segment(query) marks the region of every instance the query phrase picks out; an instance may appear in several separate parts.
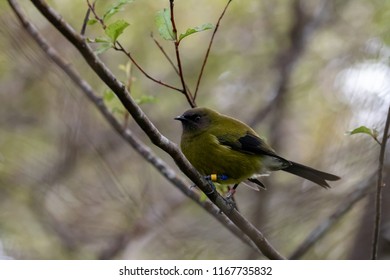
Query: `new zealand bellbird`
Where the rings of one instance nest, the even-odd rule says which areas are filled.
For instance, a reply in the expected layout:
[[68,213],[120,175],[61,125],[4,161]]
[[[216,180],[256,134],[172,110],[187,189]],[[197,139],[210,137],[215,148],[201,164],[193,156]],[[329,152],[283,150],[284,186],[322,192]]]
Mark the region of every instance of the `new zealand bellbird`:
[[207,108],[195,108],[187,110],[181,116],[174,118],[182,123],[183,131],[181,139],[181,149],[183,153],[189,161],[200,173],[208,178],[213,175],[213,181],[223,184],[234,184],[234,190],[241,181],[249,180],[263,186],[261,182],[253,177],[257,174],[263,174],[271,171],[282,170],[291,173],[309,180],[325,188],[330,187],[327,181],[334,181],[340,179],[338,176],[320,171],[304,165],[290,161],[276,154],[274,150],[248,126],[239,120],[229,117]]

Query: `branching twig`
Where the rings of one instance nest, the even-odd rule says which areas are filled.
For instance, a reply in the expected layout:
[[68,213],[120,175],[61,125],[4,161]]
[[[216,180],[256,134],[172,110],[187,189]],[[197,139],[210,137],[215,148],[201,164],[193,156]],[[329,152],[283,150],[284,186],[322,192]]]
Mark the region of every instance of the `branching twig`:
[[192,108],[196,107],[195,99],[192,95],[190,91],[188,91],[188,87],[186,85],[180,56],[179,47],[180,41],[178,40],[177,31],[174,15],[174,0],[170,0],[170,15],[172,26],[172,30],[175,38],[174,42],[176,58],[178,69],[180,80],[183,88],[182,93],[186,96],[187,100]]
[[[120,52],[124,53],[139,70],[146,77],[156,83],[163,86],[180,92],[184,94],[184,91],[181,89],[163,82],[153,77],[144,70],[137,62],[133,57],[130,52],[126,51],[119,41],[115,41],[113,45],[113,49]],[[88,6],[94,15],[95,19],[100,23],[103,29],[106,29],[107,27],[103,19],[96,13],[94,4],[92,4],[87,0]],[[84,35],[83,32],[82,35]]]
[[[81,30],[80,34],[84,36],[85,34],[86,29],[88,22],[91,10],[89,7],[84,18],[83,24]],[[88,0],[88,5],[90,5],[89,1]]]
[[[164,49],[160,43],[154,38],[153,33],[151,33],[151,37],[154,42],[159,49],[163,54],[164,56],[168,61],[173,68],[177,75],[180,76],[179,70],[178,70],[176,66],[170,58],[169,56]],[[191,92],[190,91],[187,85],[185,85],[187,92]]]
[[128,51],[126,51],[119,41],[116,41],[115,46],[114,44],[114,49],[121,52],[125,54],[138,69],[149,79],[161,85],[179,92],[183,93],[183,90],[174,86],[172,86],[163,82],[160,80],[158,80],[148,74],[136,61]]
[[[213,192],[212,188],[189,163],[174,143],[170,141],[159,132],[132,98],[124,85],[119,82],[111,72],[95,54],[86,42],[85,39],[75,32],[73,28],[55,11],[42,0],[31,0],[35,6],[51,23],[58,30],[75,46],[86,61],[95,72],[114,92],[136,122],[147,135],[154,144],[169,154],[175,161],[177,165],[203,192],[207,193],[208,197],[241,231],[247,235],[250,239],[263,253],[267,257],[273,259],[283,259],[284,257],[277,252],[262,234],[250,223],[229,205],[217,192]],[[105,106],[101,98],[92,95],[87,97],[89,97],[110,123],[127,141],[131,142],[146,159],[154,164],[167,179],[176,184],[185,186],[181,179],[162,161],[156,157],[151,157],[152,153],[150,149],[132,135],[131,131],[123,129],[119,122],[115,119]],[[181,190],[190,197],[196,194],[194,192],[190,192],[189,188],[186,187]],[[16,0],[8,0],[11,6],[15,6]],[[85,83],[85,81],[76,78],[75,81]],[[67,63],[66,69],[71,69]],[[92,91],[89,85],[83,85],[87,87]]]
[[208,58],[214,38],[219,27],[221,21],[228,7],[232,0],[228,0],[228,1],[223,11],[218,20],[216,25],[209,43],[209,45],[205,55],[198,78],[194,95],[194,100],[196,100],[196,99],[200,84],[203,74],[205,66],[207,62]]
[[385,154],[388,134],[389,134],[390,118],[390,106],[388,110],[387,118],[384,129],[382,140],[380,151],[378,169],[377,173],[378,177],[377,181],[376,198],[376,211],[374,229],[374,233],[372,247],[372,258],[373,260],[377,259],[378,249],[378,243],[380,235],[381,212],[382,204],[382,190],[384,186],[383,179],[383,170]]

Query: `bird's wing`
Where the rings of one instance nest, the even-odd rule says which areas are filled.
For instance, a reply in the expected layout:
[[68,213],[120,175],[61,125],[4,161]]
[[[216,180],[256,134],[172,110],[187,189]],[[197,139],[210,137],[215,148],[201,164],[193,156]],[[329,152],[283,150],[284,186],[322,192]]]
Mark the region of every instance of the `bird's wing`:
[[277,157],[274,151],[266,144],[264,140],[248,131],[244,136],[240,136],[233,134],[227,134],[216,136],[220,144],[227,146],[234,150],[244,153],[249,154],[265,155]]
[[248,130],[244,136],[240,136],[229,134],[221,135],[217,137],[219,144],[226,146],[234,150],[247,154],[263,156],[264,158],[262,163],[266,170],[278,170],[283,169],[291,165],[289,161],[277,155],[265,142],[265,141],[256,135],[249,131]]

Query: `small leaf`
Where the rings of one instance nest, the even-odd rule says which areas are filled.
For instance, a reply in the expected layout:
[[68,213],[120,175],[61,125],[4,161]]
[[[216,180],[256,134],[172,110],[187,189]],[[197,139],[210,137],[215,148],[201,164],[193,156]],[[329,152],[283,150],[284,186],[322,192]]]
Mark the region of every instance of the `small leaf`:
[[129,25],[130,24],[123,20],[118,20],[108,26],[107,27],[105,30],[106,35],[111,39],[111,42],[115,42],[117,39]]
[[114,15],[119,12],[123,10],[123,6],[130,3],[134,1],[135,0],[119,0],[118,2],[114,4],[109,8],[108,9],[103,16],[103,21],[107,21]]
[[103,43],[101,44],[100,44],[98,48],[95,51],[96,54],[100,54],[105,52],[111,48],[112,48],[112,44],[110,43]]
[[102,37],[99,37],[95,38],[94,42],[97,43],[111,43],[111,42],[108,38]]
[[379,143],[378,139],[377,139],[379,132],[375,129],[371,129],[365,126],[361,126],[357,128],[356,128],[351,131],[349,131],[346,133],[350,135],[357,134],[365,134],[370,135],[373,139]]
[[97,19],[89,19],[87,22],[88,25],[92,25],[96,23],[97,23]]
[[361,126],[357,128],[356,128],[351,131],[346,132],[351,135],[356,134],[362,133],[367,134],[372,136],[373,130],[372,130],[369,128],[365,126]]
[[192,34],[200,32],[211,29],[214,27],[211,23],[207,23],[200,26],[197,26],[192,28],[188,28],[186,32],[181,34],[180,33],[179,40],[180,41],[184,38]]
[[158,29],[158,31],[161,37],[166,40],[175,41],[176,37],[173,31],[173,29],[170,15],[170,11],[167,9],[163,9],[165,10],[158,11],[155,17],[155,23]]

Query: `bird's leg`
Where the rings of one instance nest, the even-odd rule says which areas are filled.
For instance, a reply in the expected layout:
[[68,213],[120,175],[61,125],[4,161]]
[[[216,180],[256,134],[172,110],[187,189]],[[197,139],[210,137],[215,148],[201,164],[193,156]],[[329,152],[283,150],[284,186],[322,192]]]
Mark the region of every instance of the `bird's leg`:
[[204,176],[205,179],[209,184],[212,187],[213,191],[209,193],[205,194],[208,195],[214,193],[216,190],[216,188],[213,182],[223,181],[228,179],[228,176],[223,174],[212,174]]
[[229,189],[229,190],[226,196],[226,199],[231,199],[235,193],[236,191],[237,186],[238,188],[239,183],[236,184],[232,187],[234,188]]
[[239,211],[235,200],[233,194],[234,196],[235,191],[239,184],[237,183],[231,188],[229,188],[229,190],[225,198],[226,203],[230,205],[232,210],[235,209],[238,211]]

